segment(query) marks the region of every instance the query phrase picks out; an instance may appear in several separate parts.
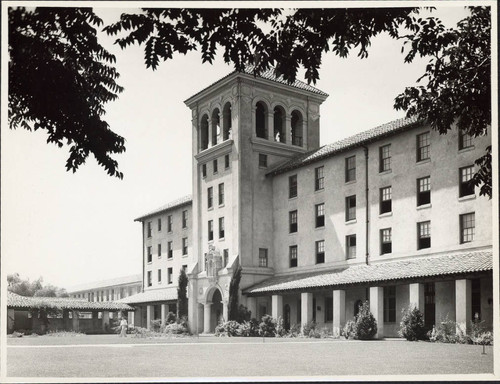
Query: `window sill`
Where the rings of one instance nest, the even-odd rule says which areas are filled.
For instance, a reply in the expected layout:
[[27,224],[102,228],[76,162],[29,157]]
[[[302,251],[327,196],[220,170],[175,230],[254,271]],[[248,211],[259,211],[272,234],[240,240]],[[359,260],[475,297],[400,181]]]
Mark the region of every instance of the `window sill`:
[[257,168],[266,170],[269,168],[267,166],[259,165],[259,167]]
[[349,180],[351,181],[347,181],[346,180],[345,185],[348,185],[355,184],[357,180]]
[[185,254],[181,256],[184,258],[188,257],[188,254]]
[[225,204],[219,204],[218,207],[221,208],[225,207]]
[[150,261],[146,263],[148,264],[146,265],[151,265],[152,263],[152,261]]
[[460,197],[458,199],[459,202],[463,201],[472,200],[476,199],[476,195],[474,194],[472,195],[468,195]]
[[324,230],[325,228],[325,226],[318,226],[320,227],[315,227],[315,230]]
[[384,175],[392,173],[392,169],[388,169],[390,170],[379,171],[379,175]]
[[392,210],[391,212],[387,212],[379,214],[379,218],[387,217],[391,217],[392,215]]
[[289,200],[293,200],[297,199],[297,196],[292,196],[294,197],[289,197]]
[[218,239],[220,241],[225,241],[225,238],[223,237]]
[[169,260],[173,260],[173,257],[169,257],[168,256],[167,261]]
[[458,151],[459,155],[461,153],[470,152],[468,151],[472,151],[476,148],[475,147],[473,144],[472,146],[460,149]]
[[416,209],[419,210],[427,209],[432,207],[432,204],[430,203],[428,204],[424,204],[419,206],[418,205]]
[[347,221],[344,223],[347,225],[349,225],[357,223],[357,219],[352,219]]
[[323,192],[326,190],[323,188],[319,189],[318,189],[314,191],[314,193],[318,193]]
[[293,231],[295,232],[289,232],[289,235],[296,235],[298,231]]
[[208,206],[207,211],[213,211],[214,210],[213,206],[209,207]]
[[416,165],[419,165],[429,163],[431,162],[431,159],[429,158],[422,160],[416,162]]

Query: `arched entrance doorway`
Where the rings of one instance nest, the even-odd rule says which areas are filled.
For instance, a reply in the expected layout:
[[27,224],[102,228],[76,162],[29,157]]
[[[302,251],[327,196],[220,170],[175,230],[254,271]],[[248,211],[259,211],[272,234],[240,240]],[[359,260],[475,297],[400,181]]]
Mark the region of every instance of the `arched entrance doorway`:
[[210,328],[210,332],[214,332],[216,327],[219,323],[223,321],[223,311],[222,296],[220,290],[216,288],[213,293],[212,297],[211,314]]

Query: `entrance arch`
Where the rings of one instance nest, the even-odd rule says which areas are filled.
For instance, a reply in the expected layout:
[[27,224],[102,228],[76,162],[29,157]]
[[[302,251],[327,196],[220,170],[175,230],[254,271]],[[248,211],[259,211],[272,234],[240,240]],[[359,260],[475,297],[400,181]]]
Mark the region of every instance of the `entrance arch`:
[[224,302],[221,289],[218,285],[215,285],[208,289],[204,306],[204,317],[203,322],[204,326],[203,333],[212,333],[215,331],[215,327],[221,322],[228,320],[223,317],[227,315],[224,306]]
[[223,318],[223,308],[222,297],[221,293],[219,289],[216,289],[213,293],[212,299],[211,314],[211,321],[210,332],[215,331],[215,328],[219,323],[224,321]]

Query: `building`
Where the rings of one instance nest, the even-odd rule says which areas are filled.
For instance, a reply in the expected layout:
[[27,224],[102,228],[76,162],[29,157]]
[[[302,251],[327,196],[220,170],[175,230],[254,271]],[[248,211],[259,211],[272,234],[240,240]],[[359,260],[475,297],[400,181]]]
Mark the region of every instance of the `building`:
[[67,291],[70,297],[80,299],[86,299],[91,302],[102,302],[115,301],[128,296],[134,295],[142,291],[142,273],[128,276],[105,280],[83,284],[71,287]]
[[241,266],[240,302],[250,309],[253,317],[259,318],[265,314],[283,318],[286,326],[314,321],[338,334],[344,323],[355,315],[359,304],[367,299],[378,324],[378,337],[397,335],[402,309],[412,303],[424,312],[426,325],[430,327],[448,318],[465,328],[476,315],[492,327],[492,204],[468,183],[475,170],[474,162],[491,142],[490,136],[472,138],[453,130],[442,136],[417,119],[400,119],[320,148],[320,107],[327,94],[298,80],[290,86],[269,71],[254,78],[251,69],[246,72],[233,72],[185,101],[192,112],[192,195],[136,219],[143,224],[144,295],[156,295],[145,298],[146,326],[151,319],[163,319],[168,306],[176,297],[176,281],[180,268],[186,268],[189,279],[189,324],[192,332],[212,333],[217,322],[228,318],[229,283],[236,267]]

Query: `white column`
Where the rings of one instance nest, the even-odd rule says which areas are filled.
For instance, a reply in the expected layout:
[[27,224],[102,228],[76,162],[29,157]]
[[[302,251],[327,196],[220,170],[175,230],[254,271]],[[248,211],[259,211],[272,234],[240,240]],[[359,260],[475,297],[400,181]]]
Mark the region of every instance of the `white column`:
[[409,284],[409,297],[410,305],[414,306],[415,307],[424,315],[425,307],[425,303],[424,284],[420,283],[415,283],[413,284]]
[[210,333],[211,317],[211,307],[212,303],[205,303],[204,306],[204,326],[203,333]]
[[103,311],[102,316],[102,328],[105,329],[107,323],[109,326],[109,311]]
[[268,121],[267,128],[268,140],[273,141],[274,141],[274,115],[273,111],[270,111],[268,114]]
[[333,293],[333,337],[340,337],[340,335],[342,328],[345,324],[345,290],[334,290]]
[[78,312],[74,310],[72,312],[72,330],[76,332],[80,331],[79,330],[79,321]]
[[222,302],[223,310],[223,319],[224,321],[228,321],[229,320],[229,316],[228,312],[229,312],[228,306],[228,302],[227,300],[223,300]]
[[212,122],[210,116],[208,119],[208,148],[212,147],[213,144],[212,139]]
[[133,311],[129,311],[128,314],[128,325],[134,327],[135,325],[135,312]]
[[370,310],[374,317],[377,323],[377,333],[374,338],[383,338],[384,334],[384,319],[383,317],[384,291],[383,287],[370,287]]
[[161,324],[164,325],[165,325],[166,319],[167,308],[167,304],[161,304]]
[[280,295],[272,295],[272,316],[274,319],[278,319],[279,317],[283,317],[283,297]]
[[457,327],[456,331],[459,332],[459,331],[466,332],[469,327],[470,329],[470,322],[472,318],[471,281],[466,279],[455,280],[455,299],[456,321]]
[[312,306],[313,300],[313,295],[312,293],[304,292],[305,293],[301,293],[301,322],[303,327],[306,323],[307,323],[312,321],[313,317],[313,310]]
[[151,305],[147,305],[146,310],[146,323],[147,321],[146,327],[147,329],[151,329],[151,322],[153,319],[153,313],[154,307]]
[[284,125],[284,130],[283,134],[285,135],[285,143],[289,145],[293,144],[292,143],[291,130],[291,115],[286,115]]

